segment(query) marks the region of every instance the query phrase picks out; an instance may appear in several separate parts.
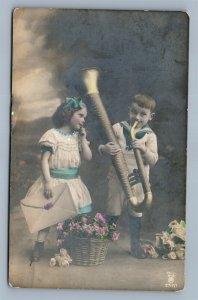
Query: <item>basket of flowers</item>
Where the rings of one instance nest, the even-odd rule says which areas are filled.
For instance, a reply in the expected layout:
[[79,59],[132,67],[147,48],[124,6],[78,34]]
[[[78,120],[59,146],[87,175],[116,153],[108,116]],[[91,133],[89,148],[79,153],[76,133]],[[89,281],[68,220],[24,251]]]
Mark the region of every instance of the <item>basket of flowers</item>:
[[76,265],[86,266],[90,266],[102,264],[104,262],[108,249],[109,241],[117,240],[119,236],[115,223],[108,223],[103,215],[98,213],[93,217],[85,214],[76,216],[76,217],[67,220],[63,223],[59,223],[57,227],[58,234],[57,241],[58,246],[67,248],[69,253],[72,258],[72,263]]

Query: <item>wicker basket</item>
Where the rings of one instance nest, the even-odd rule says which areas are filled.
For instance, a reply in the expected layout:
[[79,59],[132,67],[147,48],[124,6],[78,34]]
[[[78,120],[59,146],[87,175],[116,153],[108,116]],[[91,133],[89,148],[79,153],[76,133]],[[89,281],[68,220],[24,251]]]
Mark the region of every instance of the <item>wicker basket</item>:
[[107,253],[109,241],[107,240],[101,240],[90,238],[86,238],[72,237],[71,242],[71,249],[72,263],[76,265],[86,266],[90,266],[102,264],[104,261]]

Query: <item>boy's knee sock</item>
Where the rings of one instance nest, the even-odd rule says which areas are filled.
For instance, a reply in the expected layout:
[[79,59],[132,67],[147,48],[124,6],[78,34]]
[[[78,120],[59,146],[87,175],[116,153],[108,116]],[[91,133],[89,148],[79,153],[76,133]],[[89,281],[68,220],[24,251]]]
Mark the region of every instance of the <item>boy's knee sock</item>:
[[107,223],[112,224],[112,223],[117,224],[119,217],[120,216],[108,216],[106,217]]
[[131,215],[129,215],[129,229],[131,244],[131,250],[136,249],[138,249],[140,246],[140,240],[141,224],[141,217],[135,217]]

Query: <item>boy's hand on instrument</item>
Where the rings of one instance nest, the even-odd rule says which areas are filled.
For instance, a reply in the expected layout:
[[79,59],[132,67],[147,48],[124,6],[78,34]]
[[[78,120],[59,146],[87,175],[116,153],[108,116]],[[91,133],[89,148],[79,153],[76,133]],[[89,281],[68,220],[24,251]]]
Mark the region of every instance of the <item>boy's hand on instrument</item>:
[[121,149],[119,145],[112,142],[110,142],[106,144],[102,147],[102,152],[109,155],[116,155],[120,150],[121,152]]
[[46,182],[44,185],[44,195],[46,199],[49,199],[53,197],[52,191],[52,187],[50,182]]
[[136,139],[136,140],[132,142],[132,145],[134,149],[138,149],[143,153],[147,152],[146,151],[146,146],[145,141],[144,141],[141,139]]

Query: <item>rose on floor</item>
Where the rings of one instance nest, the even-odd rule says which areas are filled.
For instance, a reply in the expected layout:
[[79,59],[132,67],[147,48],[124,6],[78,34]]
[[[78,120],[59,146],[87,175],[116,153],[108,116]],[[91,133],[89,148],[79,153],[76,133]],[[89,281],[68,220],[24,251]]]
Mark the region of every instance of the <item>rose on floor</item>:
[[51,258],[49,262],[49,266],[52,267],[58,266],[61,267],[65,267],[69,266],[72,261],[72,260],[66,249],[62,248],[61,248],[59,252],[60,253],[55,254],[54,257]]

